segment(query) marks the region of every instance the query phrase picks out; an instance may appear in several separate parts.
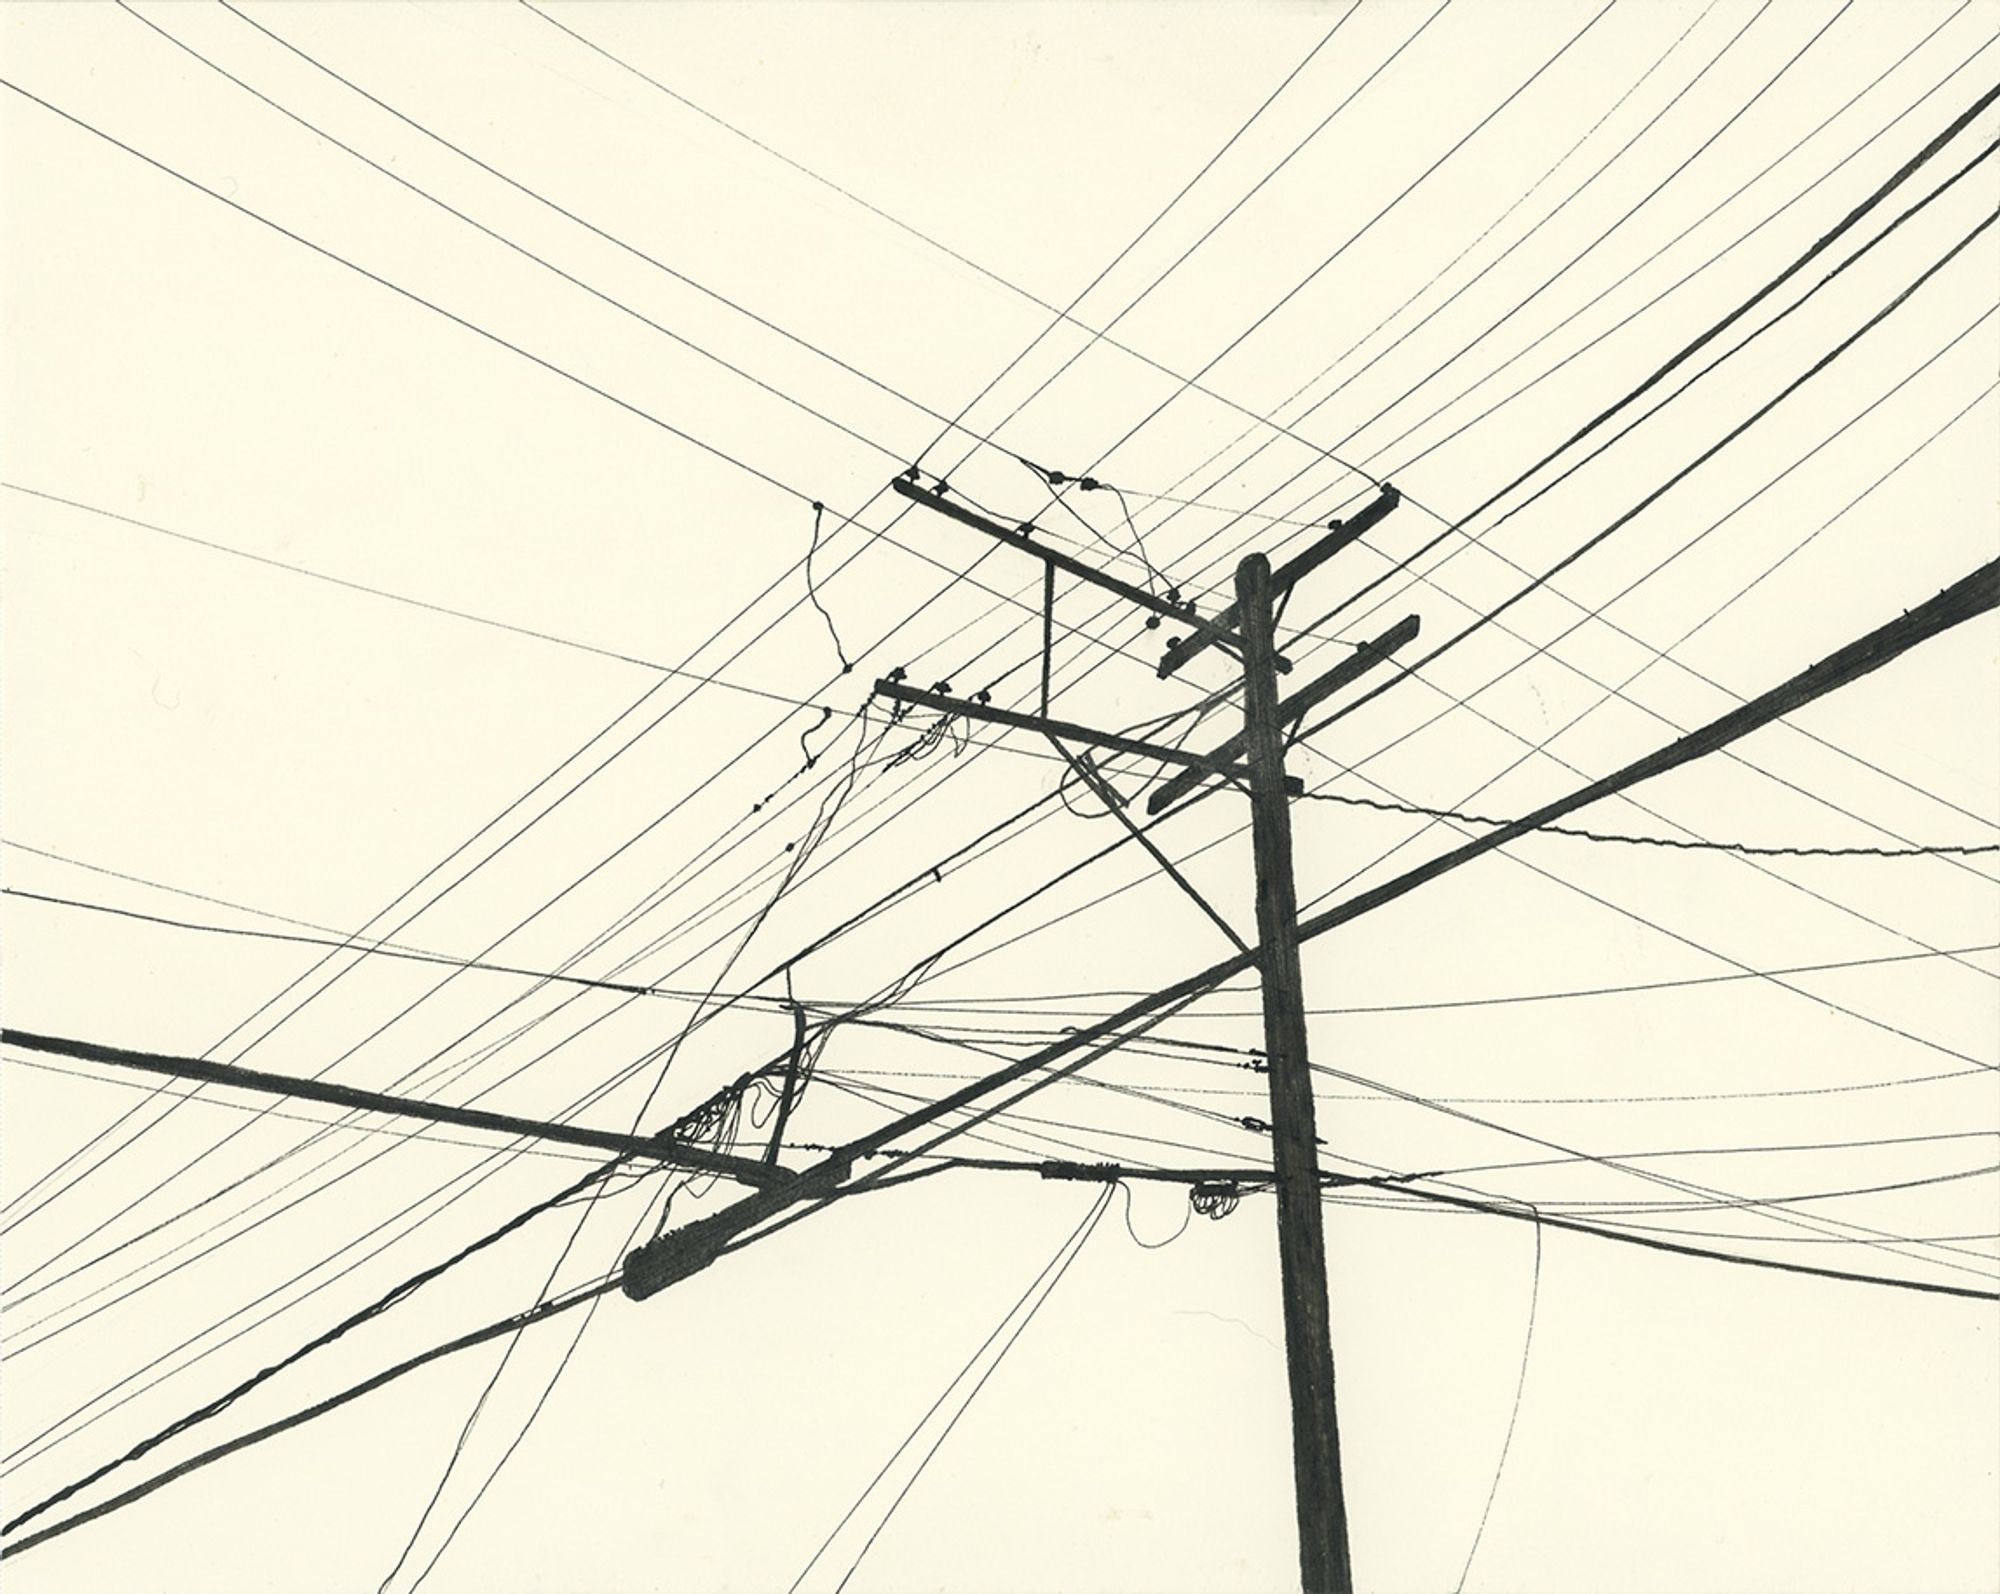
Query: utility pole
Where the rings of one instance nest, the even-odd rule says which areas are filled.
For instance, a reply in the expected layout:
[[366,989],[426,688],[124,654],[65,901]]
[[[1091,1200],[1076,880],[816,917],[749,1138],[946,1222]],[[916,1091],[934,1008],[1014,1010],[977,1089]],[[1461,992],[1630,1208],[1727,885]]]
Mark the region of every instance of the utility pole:
[[[1202,616],[1172,588],[1165,597],[1133,586],[1039,542],[1032,523],[1009,527],[952,500],[943,484],[926,490],[907,475],[892,484],[900,495],[1044,562],[1041,712],[1032,714],[951,698],[946,682],[926,693],[893,678],[877,682],[877,693],[904,708],[920,707],[1043,734],[1162,868],[1260,972],[1269,1094],[1302,1587],[1306,1594],[1353,1594],[1351,1564],[1337,1431],[1318,1149],[1305,1018],[1289,803],[1303,785],[1284,770],[1285,735],[1309,710],[1381,663],[1419,634],[1417,616],[1405,619],[1281,701],[1277,679],[1292,666],[1276,649],[1274,603],[1394,510],[1401,495],[1386,482],[1352,520],[1330,522],[1321,536],[1274,573],[1267,555],[1253,552],[1236,569],[1236,601],[1216,617]],[[1244,729],[1203,755],[1048,716],[1056,570],[1107,591],[1189,628],[1191,634],[1168,642],[1157,672],[1164,679],[1212,646],[1241,659]],[[1155,787],[1146,807],[1155,816],[1217,777],[1234,782],[1250,792],[1257,943],[1250,948],[1136,823],[1093,769],[1083,766],[1065,743],[1079,743],[1179,767]]]
[[[311,1081],[287,1079],[237,1067],[2,1029],[0,1044],[257,1090],[528,1134],[564,1139],[724,1173],[759,1188],[719,1211],[658,1234],[628,1254],[618,1280],[629,1299],[644,1300],[840,1198],[907,1180],[892,1168],[920,1152],[890,1153],[917,1133],[989,1100],[966,1121],[941,1130],[927,1143],[933,1147],[1025,1097],[1079,1073],[1185,1003],[1262,964],[1268,982],[1280,959],[1240,950],[826,1151],[821,1160],[797,1172],[685,1145],[671,1129],[650,1137],[618,1136],[418,1102]],[[1333,931],[1574,812],[1713,753],[1892,662],[1926,640],[2000,608],[2000,558],[1736,709],[1559,798],[1481,833],[1392,878],[1297,921],[1293,904],[1259,902],[1260,923],[1285,934],[1295,990],[1298,944]],[[333,1409],[443,1356],[498,1337],[597,1297],[589,1290],[446,1342],[291,1416],[237,1436],[69,1517],[0,1544],[0,1560],[15,1556],[145,1497],[199,1468]],[[1810,1275],[1990,1301],[1992,1293],[1957,1285],[1893,1279],[1720,1252],[1545,1217],[1544,1223],[1671,1252]],[[1229,1194],[1249,1177],[1247,1170],[1134,1170],[1107,1164],[1039,1164],[1042,1177],[1070,1179],[1174,1178]],[[1282,734],[1314,687],[1249,717],[1245,736]],[[1264,595],[1245,631],[1268,638],[1270,589],[1284,579],[1249,565],[1238,590]],[[1341,1580],[1319,1582],[1309,1541],[1302,1556],[1306,1588],[1348,1588],[1344,1532],[1339,1553],[1326,1558]],[[1424,1189],[1425,1200],[1512,1217],[1513,1208]],[[1247,749],[1267,801],[1277,774],[1267,743]],[[1325,1183],[1384,1183],[1425,1178],[1409,1173],[1375,1180],[1319,1175]],[[856,1162],[887,1153],[891,1164],[856,1180]],[[1267,668],[1249,674],[1271,698],[1276,694]],[[1271,1040],[1272,1063],[1302,1056]],[[957,704],[957,712],[978,718],[985,703]],[[1290,886],[1289,864],[1264,876]],[[1279,1105],[1279,1070],[1273,1067],[1273,1104]],[[1324,1439],[1334,1437],[1330,1397]],[[1332,1394],[1330,1355],[1323,1387]],[[1325,1306],[1324,1279],[1313,1296]],[[1327,1472],[1338,1486],[1337,1461]]]
[[1236,615],[1242,641],[1244,740],[1249,772],[1258,950],[1271,1121],[1285,1339],[1290,1389],[1296,1505],[1302,1585],[1306,1594],[1352,1594],[1349,1543],[1339,1452],[1318,1155],[1300,955],[1290,819],[1274,652],[1270,564],[1262,552],[1246,556],[1236,569]]

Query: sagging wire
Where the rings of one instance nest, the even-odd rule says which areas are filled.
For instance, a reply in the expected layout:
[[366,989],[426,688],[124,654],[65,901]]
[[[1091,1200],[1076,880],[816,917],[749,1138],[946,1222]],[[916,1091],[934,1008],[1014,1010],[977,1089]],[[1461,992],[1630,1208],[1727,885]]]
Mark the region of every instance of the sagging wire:
[[[948,740],[952,746],[954,759],[963,752],[969,741],[967,733],[957,723],[958,716],[941,711],[917,736],[915,740],[881,762],[880,767],[886,770],[927,758]],[[901,723],[908,710],[908,705],[899,702],[892,705],[887,730]],[[897,666],[888,673],[887,680],[893,683],[908,680],[907,666]],[[942,680],[932,684],[931,692],[947,696],[952,688],[950,680]],[[975,694],[974,702],[990,702],[990,693]]]
[[[1119,734],[1154,740],[1165,746],[1181,748],[1210,715],[1227,702],[1241,683],[1232,682],[1193,704],[1119,728]],[[1058,799],[1073,816],[1088,820],[1110,817],[1109,810],[1090,812],[1079,808],[1070,800],[1069,791],[1077,777],[1071,771],[1060,778],[1056,790]],[[1167,775],[1165,769],[1154,769],[1143,774],[1139,785],[1126,799],[1127,805],[1141,797]],[[1165,729],[1183,718],[1187,723],[1170,733]],[[1099,765],[1099,773],[1109,787],[1109,777]],[[984,696],[990,698],[991,688]]]
[[814,500],[811,505],[814,519],[810,543],[803,565],[803,573],[809,600],[824,620],[841,665],[841,675],[852,674],[854,664],[847,656],[831,615],[820,600],[813,572],[812,562],[821,540],[825,505],[820,501]]
[[1530,1294],[1517,1384],[1492,1483],[1453,1594],[1462,1594],[1473,1561],[1487,1525],[1515,1433],[1522,1406],[1537,1316],[1544,1250],[1544,1227],[1540,1210],[1531,1203],[1520,1202],[1533,1217],[1534,1244]]
[[[1114,485],[1090,476],[1072,477],[1062,471],[1040,466],[1020,455],[1016,460],[1054,490],[1073,483],[1080,491],[1109,491],[1118,498],[1133,544],[1133,550],[1146,575],[1148,590],[1174,603],[1181,602],[1181,590],[1169,582],[1150,559],[1123,492]],[[1055,501],[1117,557],[1125,554],[1058,492]],[[1147,618],[1148,629],[1158,628],[1161,619],[1156,615]]]
[[[1111,807],[1107,804],[1095,812],[1078,807],[1071,797],[1072,788],[1083,778],[1074,770],[1070,770],[1059,777],[1056,789],[1057,798],[1066,811],[1074,817],[1090,821],[1113,817]],[[1117,795],[1102,771],[1097,770],[1098,778],[1104,782],[1104,791]],[[1075,754],[1079,762],[1091,761],[1086,749]]]
[[[862,732],[839,780],[827,790],[804,834],[784,847],[789,860],[775,890],[750,921],[731,960],[731,964],[796,881],[802,870],[830,833],[864,766],[865,755],[887,735],[890,727],[885,724],[871,743],[868,737],[866,704],[856,718]],[[705,1142],[720,1152],[734,1153],[740,1128],[743,1093],[752,1087],[756,1075],[745,1075],[711,1095],[676,1121],[667,1132],[674,1137]],[[655,1237],[666,1230],[673,1201],[684,1190],[692,1190],[697,1201],[714,1185],[716,1174],[685,1176],[668,1190],[654,1232]],[[699,1014],[681,1032],[682,1038],[692,1031]]]
[[[839,740],[845,729],[815,752],[809,748],[808,739],[826,726],[836,711],[828,705],[819,705],[821,719],[800,733],[801,765],[762,798],[751,805],[750,814],[758,814],[792,784],[816,768],[818,762]],[[859,747],[865,747],[867,740],[870,699],[864,699],[860,708],[851,712],[850,721],[860,729]]]
[[809,748],[809,738],[820,731],[831,719],[834,712],[830,705],[821,705],[821,719],[800,733],[799,742],[803,762],[802,771],[808,771],[816,767],[818,756]]
[[1121,1179],[1116,1181],[1117,1187],[1124,1195],[1123,1219],[1129,1236],[1134,1244],[1145,1250],[1157,1250],[1167,1248],[1184,1235],[1194,1215],[1192,1203],[1184,1214],[1179,1228],[1172,1234],[1161,1240],[1149,1242],[1139,1237],[1132,1223],[1132,1188],[1129,1181]]
[[[761,1131],[776,1118],[780,1129],[784,1120],[778,1117],[788,1100],[794,1109],[813,1077],[831,1034],[832,1022],[827,1020],[815,1027],[806,1023],[806,1008],[797,999],[793,990],[792,971],[789,965],[783,970],[787,1003],[797,1025],[793,1053],[782,1062],[768,1064],[749,1078],[755,1093],[747,1107],[752,1128]],[[774,1144],[768,1154],[774,1157],[779,1145]]]

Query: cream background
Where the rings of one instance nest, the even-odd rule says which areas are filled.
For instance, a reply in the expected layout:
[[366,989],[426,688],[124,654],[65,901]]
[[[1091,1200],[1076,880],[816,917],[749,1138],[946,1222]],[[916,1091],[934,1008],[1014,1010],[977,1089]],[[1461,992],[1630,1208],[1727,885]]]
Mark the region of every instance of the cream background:
[[[5,95],[5,478],[219,544],[671,664],[805,550],[809,512],[703,453]],[[17,494],[6,499],[5,830],[11,840],[325,925],[355,927],[638,695],[646,670],[347,592]],[[1990,1589],[2000,1582],[2000,1360],[1992,1308],[1669,1258],[1552,1233],[1546,1241],[1533,1357],[1512,1451],[1467,1588],[1530,1592]],[[1089,1193],[968,1172],[838,1208],[640,1308],[612,1298],[544,1413],[425,1587],[452,1590],[764,1590],[783,1586],[1080,1215]],[[1064,304],[1133,235],[1341,14],[1323,5],[565,5],[559,14],[657,78],[1043,298]],[[1268,1203],[1134,1247],[1115,1210],[875,1545],[852,1586],[896,1589],[1271,1589],[1294,1577],[1281,1334]],[[955,413],[1047,321],[1043,313],[676,106],[519,7],[258,4],[252,14],[484,159],[923,400]],[[896,467],[754,391],[316,142],[110,5],[8,5],[0,19],[6,77],[307,236],[846,510]],[[1531,1230],[1482,1218],[1329,1208],[1337,1355],[1357,1566],[1370,1589],[1450,1587],[1479,1519],[1513,1398],[1533,1255]],[[394,1558],[494,1357],[481,1351],[397,1386],[8,1565],[16,1590],[335,1590],[376,1586]],[[1490,1097],[1778,1090],[1929,1075],[1961,1065],[1753,981],[1688,992],[1314,1021],[1317,1056],[1429,1094]],[[1121,324],[1117,336],[1185,373],[1205,362],[1589,17],[1570,3],[1466,0]],[[804,715],[711,689],[408,937],[469,954],[659,812],[689,804],[503,954],[548,967],[731,824],[795,768]],[[1206,380],[1258,409],[1271,408],[1429,278],[1577,138],[1699,12],[1676,3],[1622,5],[1537,88]],[[1317,1008],[1451,999],[1705,975],[1727,968],[1504,859],[1487,860],[1308,950]],[[1993,401],[1689,645],[1685,656],[1747,696],[1992,556]],[[506,191],[207,6],[145,11],[293,108],[569,269],[910,457],[937,426]],[[9,900],[5,997],[9,1025],[201,1051],[312,960],[304,949],[213,939]],[[6,1369],[4,1433],[11,1448],[122,1372],[469,1167],[477,1152],[402,1146],[319,1201]],[[1423,502],[1460,510],[1768,274],[1991,81],[1990,52],[1853,167],[1618,340],[1396,480]],[[1991,205],[1990,173],[1544,506],[1499,544],[1529,566],[1567,548],[1738,418],[1933,258]],[[1854,355],[1561,583],[1600,602],[1912,369],[1993,301],[1991,235]],[[1833,13],[1818,0],[1780,0],[1666,123],[1500,269],[1358,381],[1310,434],[1331,439],[1362,421],[1639,198]],[[1822,456],[1613,612],[1639,637],[1675,639],[1992,381],[1992,322]],[[1472,1107],[1532,1133],[1615,1153],[1996,1128],[1992,1077],[1820,1098]],[[1995,815],[2000,743],[1993,712],[1997,640],[1989,617],[1816,706],[1801,718],[1821,735],[1977,814]],[[1749,118],[1582,266],[1524,324],[1535,332],[1642,260],[1949,14],[1920,0],[1861,0]],[[1911,948],[1727,858],[1613,852],[1556,839],[1521,856],[1756,968]],[[558,1185],[534,1158],[380,1258],[6,1480],[6,1499],[35,1498]],[[1196,914],[1124,855],[1033,915],[1146,882],[1072,922],[946,976],[932,994],[1151,988],[1219,955]],[[1081,306],[1101,326],[1262,174],[1429,9],[1372,0],[1191,196]],[[1023,756],[960,760],[961,778],[886,835],[801,887],[758,933],[756,972],[878,889],[1044,790],[1049,766]],[[851,679],[809,608],[725,667],[748,626],[697,662],[743,684],[853,707],[874,672],[905,661],[921,683],[1000,640],[1010,622],[960,590]],[[286,1410],[460,1328],[515,1309],[559,1242],[551,1220],[242,1405],[242,1421]],[[1009,890],[1073,861],[1103,829],[1066,818],[806,967],[800,988],[846,998],[873,989]],[[1931,861],[1789,863],[1780,872],[1938,947],[1999,942],[1995,894],[1970,873]],[[1101,347],[1001,432],[1013,448],[1080,470],[1170,390],[1164,379]],[[1813,996],[1993,1056],[1990,978],[1937,960],[1800,979]],[[1878,838],[1739,766],[1712,761],[1636,795],[1715,835],[1851,844]],[[1709,249],[1764,214],[1943,76],[1995,30],[1984,0],[1699,237]],[[71,1244],[244,1115],[197,1105],[8,1240],[8,1277]],[[1344,1087],[1324,1092],[1331,1149],[1392,1167],[1457,1167],[1534,1156],[1532,1148]],[[1856,1152],[1681,1160],[1672,1171],[1747,1194],[1872,1185],[1990,1163],[1991,1140]],[[10,1195],[137,1099],[118,1084],[0,1068]],[[1990,831],[1780,727],[1742,751],[1904,835],[1983,840]],[[427,987],[425,971],[373,964],[250,1058],[300,1072],[322,1064]],[[1450,804],[1516,756],[1519,747],[1462,712],[1368,768],[1405,797]],[[681,1008],[640,1003],[494,1099],[548,1112],[661,1040]],[[1242,429],[1227,409],[1186,397],[1104,466],[1119,484],[1172,491],[1182,469]],[[871,638],[942,584],[935,566],[876,547],[822,593],[848,640]],[[1910,1234],[1992,1233],[1990,1178],[1824,1205],[1841,1217]],[[1302,805],[1302,894],[1326,890],[1416,827],[1398,819]],[[383,1085],[516,987],[497,975],[461,983],[338,1076]],[[1257,1142],[1223,1127],[1067,1087],[1025,1110],[1249,1157]],[[676,1111],[784,1043],[781,1017],[733,1017],[691,1042],[663,1098]],[[8,883],[196,919],[260,922],[13,851]],[[1546,660],[1480,699],[1505,724],[1539,740],[1595,697]],[[1319,781],[1436,712],[1416,685],[1341,724],[1301,766]],[[1063,712],[1122,725],[1187,701],[1132,665],[1076,687]],[[1597,773],[1671,733],[1634,710],[1603,710],[1557,747]],[[1629,1181],[1565,1168],[1489,1176],[1488,1187],[1551,1202],[1639,1197]],[[836,1040],[825,1066],[958,1069],[964,1060],[886,1037]],[[1247,848],[1219,845],[1189,867],[1239,925],[1248,923]],[[1634,692],[1683,725],[1730,700],[1663,665]],[[988,430],[1081,340],[1059,333],[973,414]],[[1490,632],[1435,675],[1470,692],[1527,650]],[[489,1467],[541,1385],[510,1379],[467,1459]],[[1646,656],[1600,626],[1554,652],[1615,680]],[[1470,802],[1505,814],[1568,788],[1546,759]],[[1668,65],[1677,83],[1752,14],[1722,0]],[[1283,448],[1201,496],[1247,504],[1304,457]],[[897,533],[933,560],[963,565],[972,533],[920,516]],[[1766,1253],[1957,1276],[1864,1247],[1771,1244]],[[1509,591],[1511,572],[1479,555],[1439,579],[1472,605]],[[302,1126],[270,1119],[231,1145],[243,1173],[297,1143]],[[1256,1082],[1148,1058],[1104,1076],[1156,1085]],[[1006,461],[955,477],[985,503],[1034,507]],[[795,1124],[832,1141],[871,1120],[818,1090]],[[1662,262],[1550,346],[1565,349],[1666,282]],[[1415,608],[1428,638],[1465,612],[1420,588],[1356,636]],[[633,1204],[593,1225],[584,1275],[612,1265]],[[763,867],[805,827],[789,808],[736,857]],[[1226,799],[1165,833],[1182,853],[1221,835]],[[1131,1223],[1149,1239],[1179,1221],[1171,1195],[1140,1191]],[[1574,616],[1539,597],[1512,618],[1538,642]],[[1329,603],[1380,562],[1361,551],[1321,575]],[[648,978],[704,985],[717,958],[645,964]],[[1006,591],[1033,592],[1033,574],[999,557],[979,573]],[[1411,547],[1431,524],[1406,506],[1379,545]],[[1662,821],[1621,803],[1585,817],[1659,833]],[[1661,1219],[1732,1236],[1785,1231],[1703,1216]],[[544,1376],[567,1330],[547,1327],[523,1348]],[[1576,159],[1601,160],[1658,80]],[[1397,462],[1385,427],[1351,452]]]

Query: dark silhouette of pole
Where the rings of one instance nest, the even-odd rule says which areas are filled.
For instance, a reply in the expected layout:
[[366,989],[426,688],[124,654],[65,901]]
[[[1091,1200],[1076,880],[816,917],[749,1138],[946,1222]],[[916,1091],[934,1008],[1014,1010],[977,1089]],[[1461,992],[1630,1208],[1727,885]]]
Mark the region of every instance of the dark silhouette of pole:
[[1296,1501],[1302,1583],[1307,1594],[1352,1594],[1349,1546],[1339,1455],[1314,1101],[1311,1086],[1290,826],[1273,638],[1270,565],[1265,555],[1253,552],[1238,565],[1236,615],[1243,643],[1245,750],[1249,766],[1262,1002],[1272,1126],[1282,1292],[1291,1401]]

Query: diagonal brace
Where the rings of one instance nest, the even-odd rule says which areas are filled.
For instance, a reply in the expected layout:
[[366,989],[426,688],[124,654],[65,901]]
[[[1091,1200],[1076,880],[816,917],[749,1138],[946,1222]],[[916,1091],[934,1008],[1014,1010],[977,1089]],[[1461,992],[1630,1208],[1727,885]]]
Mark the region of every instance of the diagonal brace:
[[1247,954],[1252,950],[1221,914],[1201,894],[1140,826],[1127,815],[1123,801],[1087,759],[1080,760],[1051,732],[1049,741],[1163,871],[1204,913],[1239,951]]
[[[1402,499],[1398,490],[1385,482],[1376,498],[1346,522],[1331,521],[1327,534],[1272,573],[1271,584],[1274,596],[1286,600],[1297,583],[1353,543],[1396,508]],[[1191,637],[1169,641],[1157,670],[1162,678],[1168,677],[1215,640],[1199,631]],[[1217,625],[1234,628],[1239,624],[1239,608],[1234,602],[1217,616]]]

